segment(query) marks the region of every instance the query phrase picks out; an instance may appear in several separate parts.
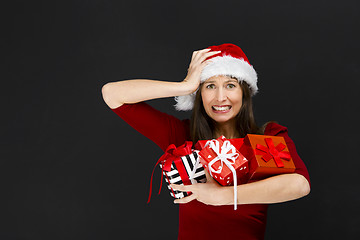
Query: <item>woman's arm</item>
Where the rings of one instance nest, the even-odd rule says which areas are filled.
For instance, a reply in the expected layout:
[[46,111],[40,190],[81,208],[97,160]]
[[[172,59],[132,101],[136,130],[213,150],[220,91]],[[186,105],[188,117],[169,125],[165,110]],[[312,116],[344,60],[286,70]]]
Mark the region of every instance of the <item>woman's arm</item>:
[[202,69],[212,60],[204,61],[209,57],[220,52],[218,51],[213,51],[209,52],[209,48],[193,52],[191,61],[186,78],[181,82],[174,82],[140,79],[128,80],[108,83],[103,86],[102,91],[103,98],[106,104],[111,108],[116,108],[124,104],[135,103],[153,99],[168,97],[187,95],[195,91],[198,87],[200,83],[200,76]]
[[[238,196],[238,204],[265,203],[278,203],[297,199],[305,196],[310,193],[310,186],[308,182],[305,177],[301,175],[296,173],[290,174],[284,174],[271,177],[263,180],[242,185],[238,186],[239,195]],[[228,193],[231,194],[231,189],[227,189]]]
[[[310,186],[306,178],[301,175],[296,173],[284,174],[275,176],[255,182],[239,185],[237,187],[238,194],[237,203],[240,204],[267,204],[284,202],[297,199],[305,196],[310,193]],[[234,204],[234,190],[233,186],[220,186],[207,172],[207,182],[202,184],[201,183],[192,185],[171,185],[174,190],[185,191],[191,191],[193,194],[184,198],[175,200],[174,203],[186,203],[195,199],[206,204],[215,205],[230,205]]]
[[102,91],[103,98],[106,104],[111,108],[116,108],[126,103],[127,104],[135,103],[152,99],[168,97],[184,95],[192,93],[192,88],[188,86],[186,82],[172,82],[151,80],[141,79],[135,79],[133,80],[128,80],[108,83],[103,86]]

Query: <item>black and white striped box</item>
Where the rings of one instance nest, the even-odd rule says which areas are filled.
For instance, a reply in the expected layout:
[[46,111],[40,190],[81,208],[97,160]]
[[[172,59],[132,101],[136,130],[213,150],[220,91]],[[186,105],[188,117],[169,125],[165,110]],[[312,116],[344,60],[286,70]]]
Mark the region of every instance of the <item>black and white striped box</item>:
[[[188,155],[181,157],[182,162],[185,168],[186,172],[189,177],[191,184],[202,183],[206,182],[206,176],[202,164],[200,163],[198,153],[199,151],[195,150],[194,152]],[[167,186],[170,191],[170,195],[176,198],[182,198],[189,195],[189,192],[183,192],[174,190],[168,185],[172,184],[177,184],[184,185],[183,180],[182,180],[174,162],[172,162],[170,171],[163,171],[164,176],[165,180],[168,184]],[[160,166],[162,169],[162,165],[160,162]]]

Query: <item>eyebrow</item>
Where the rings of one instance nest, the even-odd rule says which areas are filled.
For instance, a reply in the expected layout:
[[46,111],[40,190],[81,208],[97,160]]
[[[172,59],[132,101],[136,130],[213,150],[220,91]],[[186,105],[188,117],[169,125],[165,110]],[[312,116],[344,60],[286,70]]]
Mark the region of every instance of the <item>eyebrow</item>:
[[[230,80],[226,80],[225,83],[232,82],[236,82],[237,84],[238,80],[236,79],[228,79]],[[204,84],[210,83],[214,83],[217,81],[213,80],[208,81],[204,82]]]
[[210,83],[214,83],[216,81],[212,80],[210,81],[205,81],[204,84]]
[[230,79],[225,82],[236,82],[237,84],[238,80],[236,79]]

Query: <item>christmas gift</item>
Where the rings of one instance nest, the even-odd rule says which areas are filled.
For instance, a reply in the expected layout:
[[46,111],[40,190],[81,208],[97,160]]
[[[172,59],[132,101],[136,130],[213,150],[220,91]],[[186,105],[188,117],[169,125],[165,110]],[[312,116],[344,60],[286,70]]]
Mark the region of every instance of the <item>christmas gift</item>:
[[[226,139],[229,140],[231,144],[235,147],[235,149],[239,150],[243,143],[244,138],[236,138],[232,139]],[[207,144],[208,140],[200,140],[195,144],[194,148],[198,150],[202,150],[205,146]]]
[[[157,162],[153,170],[151,178],[150,188],[150,192],[148,202],[150,201],[153,175],[156,166],[159,165],[162,170],[162,175],[164,175],[165,181],[168,183],[168,187],[170,191],[170,195],[176,198],[182,198],[192,193],[188,192],[184,192],[173,190],[169,185],[174,184],[188,185],[202,182],[206,182],[206,177],[204,169],[199,160],[198,151],[192,149],[192,142],[188,141],[178,148],[173,144],[168,147],[165,152]],[[161,181],[159,193],[160,194],[163,179],[161,177]]]
[[248,161],[224,136],[222,136],[215,140],[208,140],[203,149],[199,152],[200,160],[203,165],[209,172],[212,177],[219,183],[224,186],[234,185],[234,207],[236,211],[237,205],[237,187],[238,183],[244,183],[247,181],[248,165]]
[[256,180],[263,179],[267,177],[279,174],[286,173],[291,173],[295,171],[295,166],[285,142],[284,137],[261,135],[248,134],[244,139],[244,143],[240,149],[240,151],[249,161],[249,174],[250,180]]

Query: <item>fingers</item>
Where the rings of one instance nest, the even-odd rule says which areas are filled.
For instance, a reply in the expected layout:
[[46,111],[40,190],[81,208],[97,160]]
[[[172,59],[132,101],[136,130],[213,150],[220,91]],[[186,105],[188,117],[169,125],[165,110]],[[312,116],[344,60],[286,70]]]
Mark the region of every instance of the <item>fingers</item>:
[[174,203],[180,204],[183,203],[187,203],[196,199],[196,198],[195,194],[192,194],[188,196],[183,198],[174,200]]
[[198,87],[200,83],[200,79],[201,73],[203,69],[206,65],[210,63],[211,60],[212,59],[208,60],[206,59],[216,54],[218,54],[222,52],[220,51],[211,51],[211,49],[201,49],[203,50],[195,51],[193,53],[192,58],[187,71],[188,71],[187,75],[184,80],[185,83],[186,81],[187,86],[190,86],[191,90],[195,91]]
[[204,67],[213,61],[211,60],[213,59],[209,59],[205,61],[204,60],[201,64],[203,68]]
[[200,50],[198,50],[193,52],[192,57],[193,58],[199,54],[202,53],[206,52],[210,52],[212,50],[208,48]]
[[[174,190],[185,192],[192,192],[193,188],[193,185],[186,185],[170,184],[170,187]],[[188,196],[183,198],[174,200],[174,203],[187,203],[195,199],[196,199],[195,194],[192,194]]]
[[174,190],[185,192],[191,192],[193,189],[193,185],[182,185],[174,184],[170,184],[170,187]]
[[221,51],[211,51],[209,52],[201,50],[197,52],[196,52],[192,59],[190,64],[189,69],[194,69],[200,66],[201,67],[200,69],[205,66],[211,62],[211,59],[207,60],[206,59],[214,55],[221,53]]
[[193,52],[192,59],[194,61],[199,61],[201,63],[206,59],[209,57],[210,57],[217,54],[221,53],[221,51],[212,51],[209,49],[202,49],[204,50],[195,51]]
[[203,61],[209,57],[210,57],[217,54],[221,53],[221,51],[208,51],[210,52],[205,52],[201,54],[198,55],[199,59],[199,61],[203,62]]

